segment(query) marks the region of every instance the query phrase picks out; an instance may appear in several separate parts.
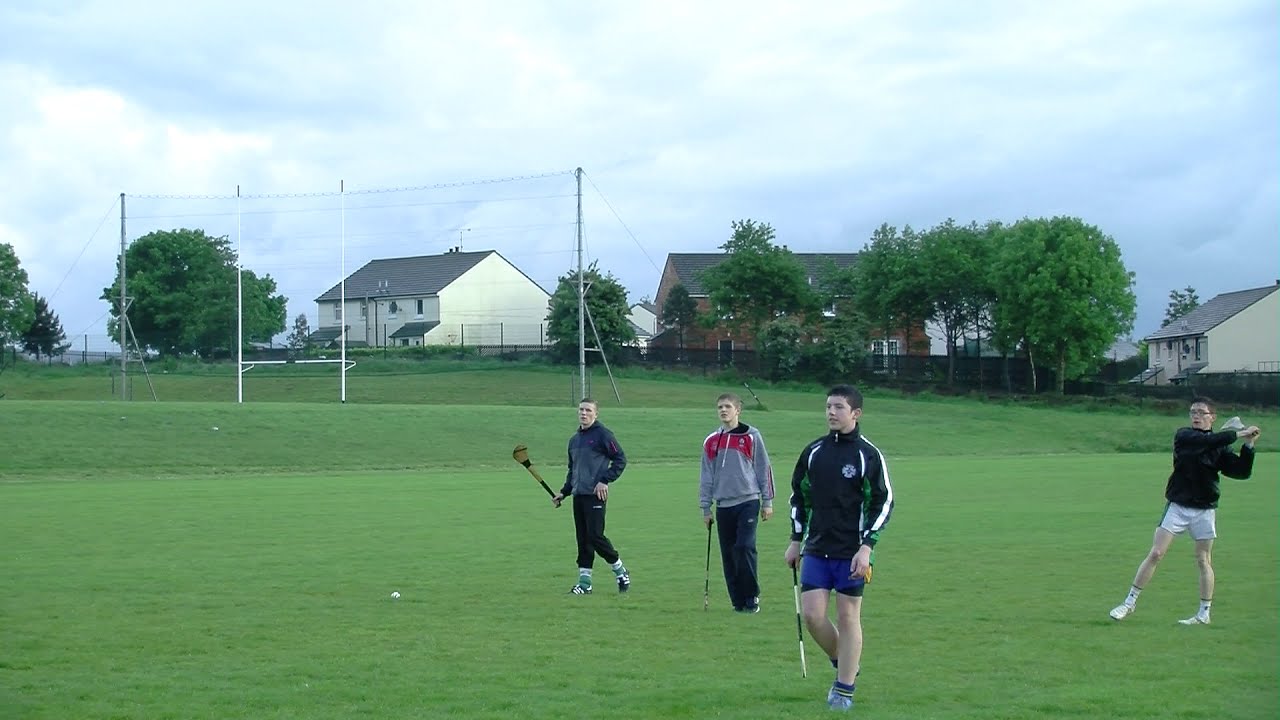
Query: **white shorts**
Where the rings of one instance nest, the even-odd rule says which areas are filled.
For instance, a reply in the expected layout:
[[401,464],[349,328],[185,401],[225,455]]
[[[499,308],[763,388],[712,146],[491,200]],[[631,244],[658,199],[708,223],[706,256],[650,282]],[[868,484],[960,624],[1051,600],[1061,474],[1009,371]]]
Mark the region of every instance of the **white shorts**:
[[1168,503],[1159,526],[1172,534],[1177,535],[1189,530],[1191,537],[1196,540],[1216,539],[1215,509],[1207,509],[1191,508],[1172,503]]

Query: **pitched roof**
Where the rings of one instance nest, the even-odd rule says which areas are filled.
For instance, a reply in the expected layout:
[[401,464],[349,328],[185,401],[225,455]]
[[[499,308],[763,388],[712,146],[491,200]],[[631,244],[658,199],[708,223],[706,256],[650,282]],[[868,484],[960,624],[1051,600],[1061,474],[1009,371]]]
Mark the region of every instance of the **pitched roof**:
[[[715,253],[672,253],[668,255],[668,261],[672,266],[677,277],[691,296],[698,297],[708,295],[699,278],[700,273],[717,265],[729,257],[727,252]],[[811,277],[817,277],[822,271],[828,261],[833,262],[837,268],[841,269],[852,266],[857,261],[858,253],[804,253],[792,252],[792,256],[796,259]]]
[[319,343],[332,341],[339,338],[342,334],[342,329],[336,326],[330,327],[323,327],[312,332],[307,338],[308,342]]
[[[451,252],[435,255],[372,260],[346,278],[345,294],[347,298],[386,295],[397,297],[428,296],[437,294],[495,251],[490,250],[474,252]],[[340,300],[342,293],[340,284],[334,286],[317,298],[316,302]]]
[[637,339],[646,339],[652,336],[653,333],[637,324],[629,320],[628,321]]
[[1201,335],[1229,319],[1279,289],[1280,284],[1263,287],[1220,294],[1199,306],[1186,315],[1167,324],[1154,333],[1145,337],[1146,341]]
[[417,321],[406,323],[400,328],[395,331],[390,337],[393,339],[418,337],[420,338],[436,327],[440,325],[440,321]]

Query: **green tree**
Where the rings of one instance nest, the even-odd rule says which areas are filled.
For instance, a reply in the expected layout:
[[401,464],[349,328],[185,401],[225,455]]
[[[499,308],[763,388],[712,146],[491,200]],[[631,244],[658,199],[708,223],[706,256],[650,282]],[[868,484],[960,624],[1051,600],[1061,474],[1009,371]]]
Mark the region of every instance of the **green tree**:
[[683,349],[686,338],[686,333],[696,325],[698,318],[698,309],[697,302],[690,296],[683,283],[676,283],[669,291],[663,305],[661,323],[665,328],[673,330],[677,333],[679,348]]
[[1003,236],[992,274],[997,284],[996,325],[1002,342],[1013,342],[1016,337],[1026,349],[1034,371],[1035,356],[1051,361],[1056,372],[1057,391],[1062,394],[1065,380],[1076,378],[1096,368],[1108,347],[1118,338],[1132,329],[1136,308],[1132,273],[1125,267],[1118,244],[1097,228],[1071,216],[1046,219],[1024,219],[1014,224]]
[[293,329],[286,339],[286,343],[288,347],[296,350],[306,350],[310,343],[309,339],[311,332],[307,315],[303,313],[298,315],[294,320]]
[[[182,229],[152,232],[134,241],[126,251],[127,291],[133,301],[128,310],[130,324],[139,343],[164,355],[195,354],[207,357],[220,352],[234,352],[237,327],[237,257],[226,237],[211,237],[202,230]],[[268,275],[261,278],[248,269],[241,272],[241,294],[244,341],[266,342],[285,329],[287,299],[276,292],[276,282]],[[119,271],[111,287],[105,289],[101,298],[111,304],[108,328],[113,337],[118,334],[119,310]]]
[[727,252],[726,259],[702,272],[701,280],[708,293],[711,310],[706,319],[709,324],[723,321],[730,327],[756,338],[765,324],[782,315],[811,316],[818,308],[818,299],[810,287],[805,269],[788,250],[774,245],[775,232],[771,225],[748,220],[731,222],[732,236],[721,248]]
[[34,319],[22,336],[21,341],[24,351],[35,354],[37,357],[59,355],[69,347],[65,344],[66,336],[58,315],[50,309],[46,299],[35,292],[33,296],[34,312]]
[[1169,300],[1162,325],[1167,325],[1183,317],[1198,307],[1200,303],[1196,290],[1188,285],[1183,291],[1173,290],[1169,292]]
[[951,218],[921,234],[916,267],[923,275],[923,283],[929,308],[928,318],[940,326],[947,346],[948,367],[947,384],[954,384],[955,362],[958,344],[965,330],[974,326],[986,292],[990,251],[986,233],[975,223],[960,227]]
[[799,320],[793,317],[779,317],[765,324],[757,338],[756,346],[761,362],[761,369],[772,381],[795,377],[802,361],[802,341],[806,333]]
[[11,244],[0,243],[0,347],[5,347],[18,342],[25,330],[30,326],[34,316],[34,300],[28,289],[28,275],[23,269]]
[[[586,286],[585,297],[587,316],[584,320],[586,347],[596,347],[592,324],[599,336],[600,346],[609,357],[614,357],[621,346],[635,340],[635,333],[629,321],[630,308],[625,289],[611,273],[601,274],[595,262],[583,272],[583,280]],[[565,361],[578,358],[578,273],[573,269],[559,278],[556,289],[551,298],[547,318],[547,337],[556,356]],[[588,353],[588,360],[599,356],[595,353]]]
[[886,339],[901,331],[909,352],[913,339],[913,330],[930,312],[927,279],[919,262],[921,236],[908,225],[899,231],[896,227],[884,224],[874,232],[868,245],[859,253],[857,261],[852,267],[838,273],[832,280],[833,290],[853,299],[860,316],[864,318],[870,339]]

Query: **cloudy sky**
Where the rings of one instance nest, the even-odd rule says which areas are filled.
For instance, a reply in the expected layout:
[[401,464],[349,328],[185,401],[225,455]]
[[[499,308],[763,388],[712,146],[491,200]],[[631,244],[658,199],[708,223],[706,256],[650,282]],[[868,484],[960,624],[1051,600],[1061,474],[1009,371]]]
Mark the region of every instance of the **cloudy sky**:
[[1277,4],[1272,0],[1197,2],[1112,1],[696,2],[594,3],[561,1],[147,2],[6,2],[0,10],[0,241],[13,244],[35,290],[49,297],[69,336],[105,337],[106,304],[97,297],[112,280],[120,239],[119,193],[126,193],[127,235],[193,225],[240,241],[246,267],[275,277],[294,315],[317,316],[313,299],[340,279],[344,245],[348,273],[372,258],[438,253],[460,242],[466,250],[496,249],[549,290],[574,261],[574,181],[565,171],[583,167],[587,256],[622,280],[633,301],[654,294],[667,252],[718,250],[735,218],[767,221],[793,251],[857,251],[881,223],[927,227],[950,217],[962,222],[1066,214],[1082,217],[1116,238],[1138,283],[1137,337],[1158,329],[1170,289],[1194,286],[1201,296],[1271,284],[1280,276],[1277,223],[1280,219],[1280,73]]

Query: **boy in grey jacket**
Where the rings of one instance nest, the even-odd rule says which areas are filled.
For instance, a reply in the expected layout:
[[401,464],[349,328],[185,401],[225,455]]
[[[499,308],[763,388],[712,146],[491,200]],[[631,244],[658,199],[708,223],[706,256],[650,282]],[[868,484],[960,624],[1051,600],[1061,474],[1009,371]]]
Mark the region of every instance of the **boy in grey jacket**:
[[[743,402],[736,394],[726,393],[717,398],[717,411],[722,426],[704,439],[700,477],[699,498],[704,524],[709,532],[712,525],[717,524],[723,569],[729,596],[736,612],[759,613],[759,591],[756,542],[757,530],[756,517],[765,522],[771,517],[774,488],[771,465],[759,430],[739,421]],[[711,507],[714,501],[716,507],[714,519]]]

